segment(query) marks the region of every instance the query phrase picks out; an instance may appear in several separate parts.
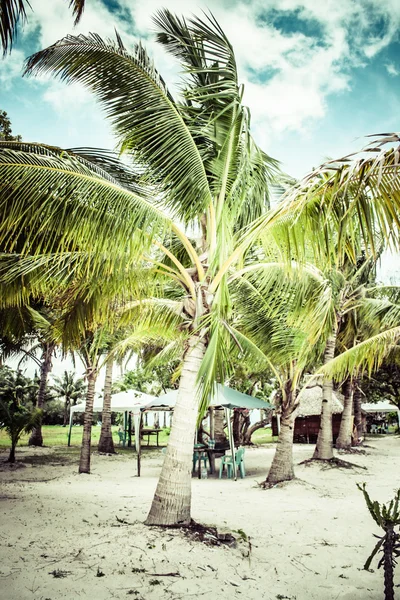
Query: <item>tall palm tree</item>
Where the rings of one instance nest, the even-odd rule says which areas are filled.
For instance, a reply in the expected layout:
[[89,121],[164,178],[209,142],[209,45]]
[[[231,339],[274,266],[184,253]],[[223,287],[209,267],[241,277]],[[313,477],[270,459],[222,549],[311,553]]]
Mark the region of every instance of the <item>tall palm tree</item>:
[[[29,0],[0,0],[0,37],[4,55],[11,49],[17,35],[18,26],[21,22],[23,24],[27,19],[27,10],[32,9]],[[75,17],[75,25],[79,22],[84,10],[85,0],[68,0],[71,8]]]
[[[130,54],[118,35],[116,44],[96,36],[70,36],[29,58],[27,74],[52,73],[69,82],[80,82],[95,93],[111,121],[118,138],[118,149],[133,159],[136,172],[126,168],[109,155],[91,150],[67,151],[31,144],[0,144],[0,199],[4,207],[1,231],[7,231],[4,241],[9,251],[14,251],[13,243],[23,229],[26,240],[17,261],[31,270],[43,266],[60,277],[92,258],[90,277],[98,277],[104,261],[108,261],[106,286],[120,268],[127,274],[138,266],[157,275],[154,292],[145,305],[147,336],[159,337],[172,322],[181,332],[185,349],[179,393],[169,445],[156,494],[147,522],[151,524],[187,523],[190,519],[190,476],[193,439],[199,404],[205,405],[216,379],[223,381],[230,375],[229,350],[234,341],[230,324],[233,309],[228,275],[246,256],[247,251],[258,237],[279,239],[289,260],[301,247],[309,231],[317,233],[320,248],[333,236],[337,221],[358,208],[368,217],[368,229],[377,223],[386,235],[394,220],[389,209],[400,201],[394,185],[391,196],[380,194],[381,211],[366,210],[360,196],[346,212],[342,201],[328,202],[316,183],[305,189],[297,187],[294,196],[265,218],[264,214],[268,203],[268,185],[277,164],[259,149],[250,135],[248,110],[242,104],[242,87],[238,83],[235,57],[230,44],[214,17],[179,19],[165,9],[156,15],[157,39],[181,64],[185,78],[180,98],[174,99],[140,43]],[[29,241],[40,241],[35,257],[24,264]],[[340,196],[340,186],[323,177],[331,198]],[[394,167],[394,155],[383,155],[390,168]],[[352,250],[339,239],[340,252]],[[353,240],[358,232],[350,219]],[[368,182],[373,181],[372,164]],[[385,183],[392,184],[385,174]]]
[[64,399],[64,409],[63,426],[65,427],[68,422],[69,409],[76,404],[78,400],[84,397],[86,387],[83,378],[75,378],[74,372],[69,372],[65,370],[62,376],[63,377],[53,376],[53,383],[51,386],[51,390],[55,393],[56,397]]
[[[29,73],[49,72],[63,74],[70,81],[80,81],[93,90],[106,109],[114,125],[122,149],[142,167],[148,192],[157,196],[157,202],[149,201],[126,176],[123,188],[115,184],[123,179],[115,168],[110,176],[110,165],[95,153],[65,154],[53,149],[35,150],[33,146],[9,146],[2,154],[8,165],[3,164],[15,198],[23,196],[29,181],[20,186],[15,181],[16,156],[32,166],[25,169],[42,207],[44,190],[39,180],[45,172],[59,190],[63,185],[63,200],[72,200],[79,211],[73,215],[59,213],[60,195],[47,194],[46,227],[59,230],[61,217],[65,231],[62,241],[53,251],[77,244],[98,257],[104,253],[121,255],[121,248],[144,256],[146,266],[158,272],[157,295],[169,286],[176,290],[169,301],[152,300],[151,327],[161,329],[167,319],[173,320],[187,333],[179,396],[163,471],[148,522],[170,524],[190,521],[190,478],[193,440],[200,397],[195,388],[200,381],[203,400],[208,397],[216,377],[224,379],[227,369],[225,358],[230,335],[227,326],[231,310],[227,280],[229,265],[243,255],[249,244],[241,239],[242,230],[268,206],[267,185],[277,165],[256,146],[249,133],[249,111],[241,104],[242,88],[238,83],[234,53],[228,40],[213,18],[186,20],[175,18],[167,9],[157,15],[158,40],[167,50],[179,58],[186,73],[187,84],[179,100],[173,98],[141,46],[130,55],[118,36],[117,44],[102,41],[98,36],[71,36],[31,58],[27,68]],[[176,225],[179,221],[195,232],[189,237]],[[35,226],[35,209],[31,199],[31,228]],[[91,205],[83,200],[90,190]],[[16,226],[9,221],[11,232]],[[57,228],[53,218],[57,212]]]
[[115,453],[114,445],[112,436],[111,425],[111,403],[112,379],[114,360],[113,356],[111,355],[106,362],[106,368],[103,395],[103,401],[102,420],[100,436],[98,447],[98,451],[110,454]]

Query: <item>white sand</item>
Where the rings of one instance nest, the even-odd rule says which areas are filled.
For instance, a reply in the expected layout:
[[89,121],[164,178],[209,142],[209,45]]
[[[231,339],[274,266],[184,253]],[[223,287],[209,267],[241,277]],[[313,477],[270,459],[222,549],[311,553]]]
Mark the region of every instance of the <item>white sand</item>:
[[[372,574],[361,569],[376,541],[371,534],[380,532],[368,512],[355,483],[365,481],[372,497],[384,501],[391,499],[394,491],[399,486],[400,438],[389,436],[370,440],[368,454],[341,456],[346,460],[367,466],[368,470],[323,469],[317,464],[296,467],[297,481],[264,491],[255,484],[264,480],[273,455],[274,447],[247,449],[245,458],[247,475],[244,480],[193,479],[193,518],[201,523],[243,530],[250,538],[252,549],[248,558],[248,543],[239,543],[237,548],[213,547],[188,539],[179,531],[148,528],[143,525],[154,491],[163,456],[160,451],[145,454],[142,464],[142,477],[137,479],[135,459],[127,456],[92,456],[92,475],[77,475],[77,458],[60,466],[57,449],[17,449],[17,457],[26,461],[23,468],[0,463],[1,554],[0,571],[0,599],[5,600],[34,600],[135,598],[140,600],[201,598],[222,600],[236,598],[246,599],[349,600],[383,599],[383,573],[374,561]],[[313,446],[295,445],[296,463],[312,455]],[[44,456],[52,462],[42,467],[36,463]],[[65,578],[54,578],[52,571],[65,571]],[[395,583],[400,584],[400,565]],[[98,578],[98,570],[105,575]]]

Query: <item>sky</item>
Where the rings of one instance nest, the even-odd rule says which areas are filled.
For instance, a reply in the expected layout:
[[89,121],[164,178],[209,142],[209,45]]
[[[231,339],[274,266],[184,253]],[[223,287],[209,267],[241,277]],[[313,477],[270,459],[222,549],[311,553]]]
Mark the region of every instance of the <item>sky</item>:
[[[295,177],[300,177],[329,158],[336,158],[364,147],[368,134],[400,131],[398,116],[400,112],[400,0],[198,0],[87,0],[83,18],[75,29],[67,0],[30,0],[33,11],[28,11],[28,22],[20,33],[12,53],[0,62],[0,109],[8,111],[15,134],[21,134],[24,140],[42,142],[64,147],[88,146],[114,148],[113,135],[103,114],[91,95],[83,88],[47,78],[21,78],[24,59],[32,53],[53,43],[68,34],[95,32],[104,37],[113,37],[116,28],[127,47],[141,39],[173,93],[178,93],[179,65],[154,42],[155,27],[151,17],[165,4],[173,12],[187,17],[211,10],[234,46],[241,81],[245,86],[244,102],[251,108],[253,136],[267,153],[280,160],[283,170]],[[399,257],[385,257],[382,277],[387,281],[396,276],[400,279]]]

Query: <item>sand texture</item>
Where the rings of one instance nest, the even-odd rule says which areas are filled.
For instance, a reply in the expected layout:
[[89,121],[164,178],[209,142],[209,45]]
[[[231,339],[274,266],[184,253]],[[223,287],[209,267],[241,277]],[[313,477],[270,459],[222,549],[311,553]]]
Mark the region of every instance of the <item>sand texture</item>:
[[[233,599],[362,600],[383,599],[383,572],[377,569],[377,559],[372,564],[374,572],[366,572],[362,568],[376,541],[372,534],[380,533],[369,514],[356,483],[365,481],[372,498],[387,502],[399,486],[400,440],[396,435],[367,440],[365,454],[340,455],[360,467],[355,469],[327,468],[318,463],[297,465],[303,460],[312,456],[313,446],[295,445],[296,480],[264,491],[256,484],[264,480],[274,453],[274,446],[246,449],[246,479],[236,481],[210,477],[204,481],[193,478],[193,517],[197,522],[215,526],[223,534],[232,529],[238,539],[236,547],[208,545],[179,530],[165,530],[143,526],[155,488],[163,457],[160,450],[145,453],[142,463],[142,478],[136,477],[136,458],[125,455],[107,456],[92,454],[92,475],[78,475],[76,451],[65,455],[65,449],[17,449],[17,464],[13,467],[4,462],[7,453],[0,454],[0,498],[1,526],[0,599],[5,600],[93,600],[133,598],[138,600],[199,598],[221,600]],[[394,582],[400,586],[400,566]]]

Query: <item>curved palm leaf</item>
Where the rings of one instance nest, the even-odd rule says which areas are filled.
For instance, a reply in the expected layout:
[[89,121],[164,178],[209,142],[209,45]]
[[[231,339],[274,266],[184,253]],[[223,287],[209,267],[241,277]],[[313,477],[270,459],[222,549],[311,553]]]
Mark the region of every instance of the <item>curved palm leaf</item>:
[[139,236],[141,245],[146,245],[146,238],[143,233],[148,234],[148,245],[152,236],[171,225],[170,219],[149,201],[146,194],[141,195],[119,185],[117,180],[100,167],[70,152],[39,145],[21,144],[19,149],[11,148],[9,143],[0,143],[0,189],[1,223],[0,244],[3,250],[14,250],[22,235],[24,248],[35,246],[35,252],[62,252],[74,250],[106,251],[115,250],[118,254],[121,246],[133,248],[135,237]]
[[[27,0],[0,0],[0,37],[4,55],[11,49],[17,35],[17,27],[20,22],[24,23],[27,17],[26,12],[26,8],[31,8],[30,2]],[[74,23],[75,25],[81,20],[85,5],[85,0],[69,0],[69,6],[72,10],[75,19]]]
[[321,367],[316,373],[321,373],[330,378],[334,378],[339,381],[344,380],[347,376],[362,373],[366,371],[370,374],[380,366],[385,358],[393,351],[400,338],[400,325],[379,333],[356,345],[342,353]]
[[17,26],[20,20],[23,23],[26,19],[26,7],[31,8],[30,3],[26,0],[0,0],[0,37],[4,55],[11,49],[17,34]]
[[145,167],[151,180],[164,195],[165,201],[177,216],[187,221],[192,219],[205,210],[211,199],[207,179],[198,149],[172,97],[143,47],[137,44],[132,55],[127,51],[117,34],[117,42],[105,41],[95,33],[88,36],[68,36],[50,47],[31,56],[27,62],[25,74],[53,73],[68,82],[79,82],[95,93],[113,124],[121,148],[133,154],[136,161]]
[[[400,137],[396,134],[378,134],[373,141],[358,153],[346,156],[338,160],[329,161],[308,175],[290,190],[281,206],[276,209],[275,215],[269,215],[266,223],[272,223],[276,218],[285,220],[287,224],[301,225],[302,236],[315,235],[317,239],[322,239],[318,229],[322,230],[327,243],[332,227],[338,231],[337,253],[339,257],[350,253],[351,249],[359,246],[359,238],[364,241],[365,248],[370,248],[374,256],[382,252],[376,248],[376,236],[378,232],[382,240],[396,248],[399,246],[400,216],[400,185],[398,175],[400,171]],[[358,254],[352,249],[353,258]],[[300,230],[296,227],[295,235]]]

